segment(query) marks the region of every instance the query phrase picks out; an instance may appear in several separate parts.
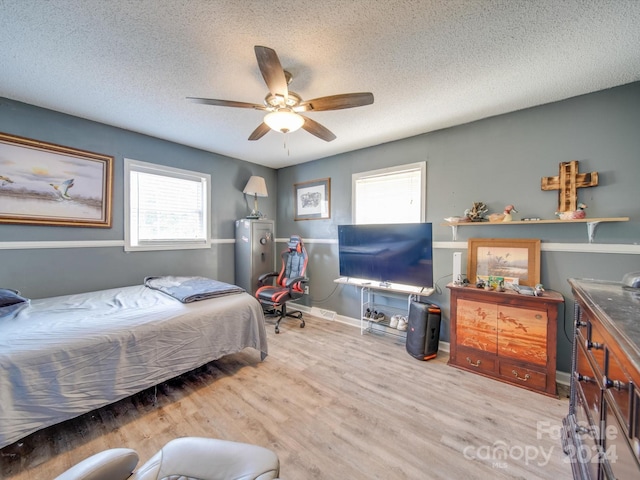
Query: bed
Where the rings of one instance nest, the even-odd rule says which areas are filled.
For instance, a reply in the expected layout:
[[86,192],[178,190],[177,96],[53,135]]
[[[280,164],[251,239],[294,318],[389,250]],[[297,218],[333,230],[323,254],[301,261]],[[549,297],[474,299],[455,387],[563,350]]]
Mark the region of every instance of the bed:
[[61,422],[106,405],[155,385],[226,355],[250,348],[258,350],[263,361],[268,353],[263,311],[258,301],[242,289],[222,295],[178,300],[160,289],[140,285],[94,292],[33,300],[0,318],[0,449],[42,428]]

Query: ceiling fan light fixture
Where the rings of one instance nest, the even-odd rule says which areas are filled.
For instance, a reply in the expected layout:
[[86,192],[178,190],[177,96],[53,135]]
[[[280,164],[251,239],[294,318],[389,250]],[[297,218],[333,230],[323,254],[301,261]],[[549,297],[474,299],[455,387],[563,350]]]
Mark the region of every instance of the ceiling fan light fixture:
[[207,105],[242,108],[248,108],[267,112],[263,120],[248,137],[249,142],[258,140],[271,130],[286,133],[293,132],[301,128],[324,141],[330,142],[336,139],[336,135],[313,119],[299,114],[299,112],[322,111],[348,109],[372,104],[374,100],[372,92],[358,92],[325,96],[305,101],[296,93],[287,88],[292,78],[290,73],[283,69],[276,52],[272,49],[264,46],[256,45],[254,50],[260,71],[269,91],[262,105],[245,102],[195,97],[186,97],[190,100]]
[[303,117],[288,109],[282,109],[269,113],[264,118],[264,122],[272,129],[284,133],[288,133],[293,132],[301,128],[305,121]]

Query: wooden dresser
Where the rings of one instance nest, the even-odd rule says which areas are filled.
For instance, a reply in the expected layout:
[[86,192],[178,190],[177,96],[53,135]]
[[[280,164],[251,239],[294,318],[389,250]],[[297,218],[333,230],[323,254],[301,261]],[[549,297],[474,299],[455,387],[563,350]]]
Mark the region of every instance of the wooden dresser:
[[455,286],[450,283],[451,297],[450,315],[451,323],[449,364],[453,366],[551,396],[556,396],[556,343],[558,308],[565,301],[558,292],[547,291],[541,296],[525,296],[512,291],[503,292],[487,291],[471,286]]
[[569,279],[575,300],[571,393],[569,412],[564,421],[563,448],[571,462],[574,479],[640,479],[640,366],[640,290],[625,289],[620,283],[585,279]]

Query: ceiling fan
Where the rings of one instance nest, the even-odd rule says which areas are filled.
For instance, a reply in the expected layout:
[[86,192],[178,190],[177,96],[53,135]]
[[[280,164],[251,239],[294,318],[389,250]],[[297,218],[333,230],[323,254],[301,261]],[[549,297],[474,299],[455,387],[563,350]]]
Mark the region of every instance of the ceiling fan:
[[373,103],[374,99],[373,94],[369,92],[352,93],[327,96],[305,101],[296,93],[288,89],[288,85],[291,81],[292,75],[283,69],[276,53],[273,49],[262,46],[254,46],[258,65],[269,91],[263,104],[257,104],[235,101],[193,97],[186,97],[191,101],[209,105],[242,108],[249,108],[268,112],[265,116],[263,121],[251,134],[248,139],[252,141],[260,139],[271,129],[284,133],[292,132],[301,128],[321,139],[330,142],[336,138],[335,134],[322,125],[308,117],[301,115],[302,112],[337,110],[368,105]]

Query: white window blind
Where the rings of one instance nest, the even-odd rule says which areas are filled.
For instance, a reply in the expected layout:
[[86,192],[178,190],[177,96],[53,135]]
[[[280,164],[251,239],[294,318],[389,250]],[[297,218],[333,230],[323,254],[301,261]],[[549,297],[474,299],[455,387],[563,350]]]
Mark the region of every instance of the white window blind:
[[210,175],[204,174],[125,159],[127,184],[125,188],[127,194],[126,205],[127,220],[126,249],[133,250],[190,248],[207,248],[210,243]]
[[353,174],[353,218],[355,224],[402,223],[415,223],[424,221],[425,216],[426,180],[426,162],[415,163],[381,170]]

